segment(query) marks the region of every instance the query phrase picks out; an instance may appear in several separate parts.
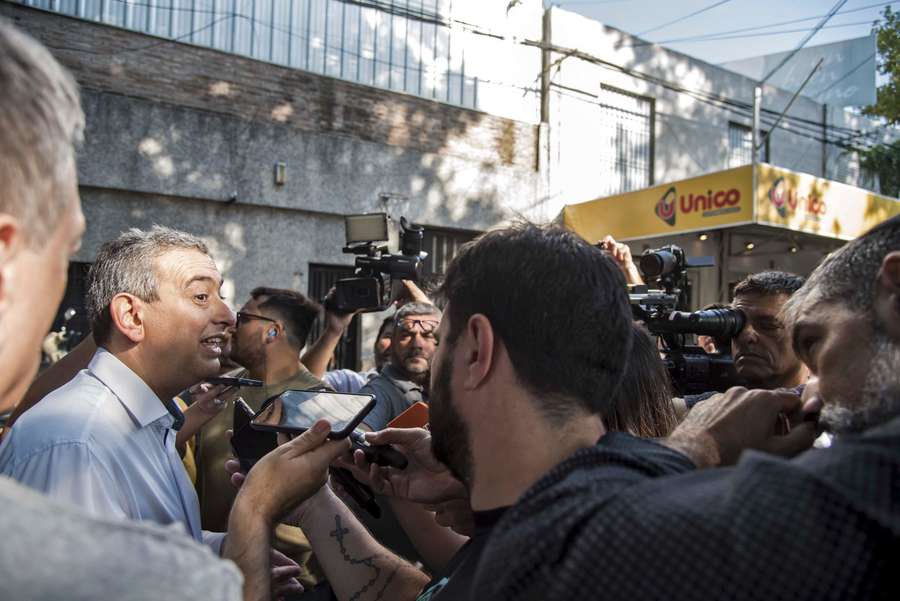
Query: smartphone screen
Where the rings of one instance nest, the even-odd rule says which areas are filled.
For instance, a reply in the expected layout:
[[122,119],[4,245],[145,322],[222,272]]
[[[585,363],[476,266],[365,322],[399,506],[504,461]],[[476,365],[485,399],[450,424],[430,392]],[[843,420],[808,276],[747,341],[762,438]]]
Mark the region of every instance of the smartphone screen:
[[314,391],[289,390],[267,402],[261,410],[253,418],[251,425],[256,430],[270,430],[291,433],[300,433],[310,428],[317,420],[326,419],[332,424],[332,438],[343,438],[349,434],[375,406],[375,396],[367,395]]

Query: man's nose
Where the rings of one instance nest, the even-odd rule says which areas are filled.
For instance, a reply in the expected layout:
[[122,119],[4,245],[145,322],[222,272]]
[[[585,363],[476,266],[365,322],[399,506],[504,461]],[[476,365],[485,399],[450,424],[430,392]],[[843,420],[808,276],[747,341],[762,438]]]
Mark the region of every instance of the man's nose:
[[217,305],[215,309],[216,311],[214,317],[215,322],[224,325],[228,328],[233,331],[236,326],[236,315],[226,303],[220,299],[217,299]]
[[758,334],[751,324],[748,321],[740,333],[738,337],[738,342],[748,343],[757,342],[759,338]]

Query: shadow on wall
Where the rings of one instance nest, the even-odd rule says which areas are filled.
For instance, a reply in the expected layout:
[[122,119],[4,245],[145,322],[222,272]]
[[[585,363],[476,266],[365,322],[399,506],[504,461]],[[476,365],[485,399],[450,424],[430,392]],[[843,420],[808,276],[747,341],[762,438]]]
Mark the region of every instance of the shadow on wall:
[[[181,43],[157,43],[142,34],[4,3],[0,13],[16,18],[21,27],[45,43],[82,85],[88,120],[85,144],[80,155],[79,175],[86,186],[210,200],[256,204],[342,214],[383,209],[378,200],[380,192],[399,199],[397,208],[416,221],[466,229],[484,229],[504,219],[536,197],[536,127],[470,110]],[[273,183],[274,163],[286,163],[288,180],[283,186]]]

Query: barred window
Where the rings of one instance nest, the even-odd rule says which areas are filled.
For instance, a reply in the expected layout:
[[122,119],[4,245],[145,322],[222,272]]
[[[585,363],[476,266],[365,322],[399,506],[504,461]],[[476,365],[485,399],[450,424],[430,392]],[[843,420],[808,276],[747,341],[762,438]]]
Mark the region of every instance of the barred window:
[[459,28],[450,28],[451,0],[21,0],[25,5],[129,29],[151,35],[215,49],[359,83],[411,94],[471,108],[477,108],[479,79],[467,72],[466,63],[476,57],[465,56],[466,33]]
[[[752,161],[752,128],[741,124],[731,122],[728,127],[729,141],[728,167],[731,168],[750,164]],[[769,162],[769,141],[767,138],[764,145],[759,152],[759,160],[762,162]],[[760,140],[764,139],[768,132],[764,130],[760,130]]]
[[650,186],[653,182],[653,103],[651,99],[627,93],[602,85],[597,101],[599,121],[598,160],[601,175],[599,181],[605,182],[607,189],[603,192],[609,195],[622,193]]

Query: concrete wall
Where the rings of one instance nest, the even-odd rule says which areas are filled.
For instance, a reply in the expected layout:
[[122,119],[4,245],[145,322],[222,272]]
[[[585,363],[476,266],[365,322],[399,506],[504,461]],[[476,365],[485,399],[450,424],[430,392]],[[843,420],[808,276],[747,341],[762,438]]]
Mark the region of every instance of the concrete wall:
[[[341,254],[344,214],[383,211],[430,226],[481,231],[522,214],[538,219],[549,216],[540,202],[536,125],[286,68],[204,48],[160,40],[121,29],[0,2],[0,13],[47,45],[81,84],[87,127],[78,167],[88,233],[76,260],[91,261],[100,244],[128,227],[164,224],[194,232],[210,242],[226,278],[226,291],[239,306],[252,288],[259,285],[287,286],[306,291],[308,263],[351,264],[353,259]],[[276,161],[287,164],[287,183],[281,187],[274,184],[273,169]]]

